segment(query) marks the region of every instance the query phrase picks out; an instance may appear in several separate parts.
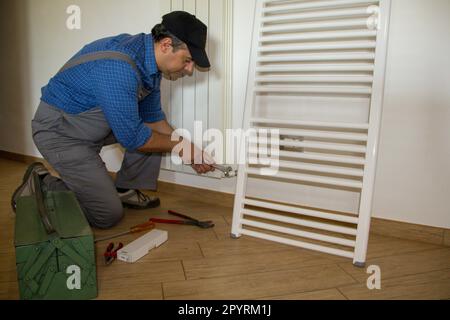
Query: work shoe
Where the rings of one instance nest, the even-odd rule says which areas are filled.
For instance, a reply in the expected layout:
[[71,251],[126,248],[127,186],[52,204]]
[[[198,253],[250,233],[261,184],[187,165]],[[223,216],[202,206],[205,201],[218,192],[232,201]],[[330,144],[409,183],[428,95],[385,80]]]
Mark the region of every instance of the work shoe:
[[124,193],[119,193],[119,196],[124,207],[139,210],[159,207],[160,203],[160,199],[156,197],[150,196],[147,195],[138,190],[130,190]]
[[33,172],[35,172],[41,177],[42,177],[50,173],[43,164],[39,162],[37,162],[30,165],[27,169],[25,173],[21,184],[15,191],[12,196],[11,201],[11,206],[14,212],[16,212],[17,201],[20,197],[25,196],[29,196],[34,194]]

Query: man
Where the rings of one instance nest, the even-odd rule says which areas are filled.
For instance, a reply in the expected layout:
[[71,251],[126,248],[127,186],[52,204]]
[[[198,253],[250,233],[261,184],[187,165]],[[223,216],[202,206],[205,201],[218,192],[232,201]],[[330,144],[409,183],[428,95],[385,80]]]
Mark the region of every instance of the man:
[[[139,189],[155,190],[160,168],[161,152],[170,152],[181,142],[184,147],[192,147],[192,152],[181,151],[180,155],[186,163],[190,163],[197,173],[202,174],[213,170],[211,158],[186,140],[172,141],[171,136],[174,130],[168,123],[161,108],[160,85],[162,75],[172,80],[193,74],[195,65],[208,69],[210,65],[205,49],[207,33],[207,27],[193,15],[180,11],[164,15],[162,23],[155,26],[151,35],[141,34],[133,36],[125,34],[96,41],[86,46],[70,60],[42,90],[41,102],[32,122],[33,139],[40,152],[59,174],[62,180],[50,175],[41,163],[34,164],[27,170],[22,184],[14,193],[12,201],[13,208],[18,197],[29,191],[32,173],[37,172],[47,190],[70,190],[74,192],[90,224],[99,228],[109,228],[117,224],[123,217],[123,207],[145,209],[159,206],[159,198],[144,195]],[[109,175],[99,155],[103,146],[119,142],[127,151],[115,182]]]

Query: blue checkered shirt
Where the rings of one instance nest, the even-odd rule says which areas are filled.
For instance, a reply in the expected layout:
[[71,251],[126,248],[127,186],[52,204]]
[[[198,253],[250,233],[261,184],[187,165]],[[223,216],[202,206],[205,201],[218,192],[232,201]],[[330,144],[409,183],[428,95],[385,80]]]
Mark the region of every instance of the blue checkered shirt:
[[161,95],[160,91],[161,75],[156,64],[152,34],[143,34],[133,35],[123,34],[118,36],[101,39],[89,44],[76,54],[73,58],[89,53],[100,51],[117,51],[129,55],[135,62],[139,70],[144,87],[151,92],[143,101],[139,102],[137,96],[139,84],[138,76],[134,70],[127,62],[119,60],[98,60],[79,65],[58,74],[50,80],[47,86],[43,87],[41,100],[60,109],[69,114],[78,114],[96,107],[101,107],[106,119],[116,138],[123,147],[129,150],[135,150],[141,147],[148,141],[152,134],[152,130],[144,124],[157,122],[166,119],[161,107]]

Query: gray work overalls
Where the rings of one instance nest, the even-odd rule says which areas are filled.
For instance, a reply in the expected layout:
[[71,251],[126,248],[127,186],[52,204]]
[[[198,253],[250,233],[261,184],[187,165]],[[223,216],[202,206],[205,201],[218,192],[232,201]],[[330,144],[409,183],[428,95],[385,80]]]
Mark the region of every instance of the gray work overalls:
[[[100,107],[95,108],[79,114],[71,115],[56,107],[41,102],[32,122],[33,139],[38,149],[44,157],[59,174],[63,181],[49,175],[44,179],[44,183],[48,190],[70,190],[74,192],[90,224],[95,227],[102,228],[108,228],[117,224],[123,217],[123,206],[115,188],[156,190],[161,162],[161,154],[157,153],[148,154],[126,151],[122,165],[115,182],[108,173],[104,163],[98,154],[104,146],[118,143]],[[59,72],[63,72],[68,69],[87,62],[103,59],[123,60],[130,64],[141,79],[138,69],[135,63],[128,55],[112,51],[105,51],[84,55],[68,62]],[[138,96],[141,102],[149,93],[145,88],[140,80]]]

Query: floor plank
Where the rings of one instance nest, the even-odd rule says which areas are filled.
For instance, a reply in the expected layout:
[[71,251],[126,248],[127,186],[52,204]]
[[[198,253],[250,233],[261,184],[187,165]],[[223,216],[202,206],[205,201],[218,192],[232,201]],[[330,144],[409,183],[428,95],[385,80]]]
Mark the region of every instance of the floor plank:
[[126,279],[126,294],[124,294],[124,281],[120,278],[111,278],[113,279],[99,281],[98,286],[99,294],[97,298],[99,300],[163,300],[162,288],[160,283],[150,283],[146,277],[134,276],[133,277]]
[[368,259],[376,258],[408,253],[430,250],[433,250],[441,248],[441,246],[431,244],[417,241],[407,240],[395,238],[384,236],[375,235],[371,235],[370,238],[368,252]]
[[322,290],[310,292],[300,293],[287,295],[283,295],[274,297],[265,297],[260,300],[347,300],[345,296],[336,289],[329,289],[327,290]]
[[145,283],[160,283],[166,281],[170,281],[185,280],[185,277],[181,261],[170,261],[164,262],[144,261],[140,260],[136,263],[129,264],[124,262],[117,261],[107,267],[102,264],[98,264],[97,271],[97,276],[99,280],[99,284],[101,283],[108,282],[111,278],[122,279],[122,284],[125,284],[130,278],[136,278],[145,279]]
[[257,252],[247,255],[240,255],[228,256],[200,259],[184,259],[183,263],[185,270],[187,279],[198,279],[220,277],[232,275],[247,274],[285,270],[294,270],[302,267],[311,266],[317,266],[334,263],[330,259],[316,257],[310,254],[305,250],[286,250],[284,251],[274,252],[270,254],[270,260],[267,256]]
[[20,298],[19,293],[18,282],[14,280],[15,281],[1,282],[0,285],[0,300],[17,300]]
[[[367,267],[374,265],[379,266],[381,270],[381,276],[383,280],[386,279],[441,270],[446,269],[450,269],[450,248],[445,248],[434,250],[417,252],[399,255],[370,259],[366,263]],[[369,276],[366,272],[366,269],[353,267],[351,264],[341,263],[339,266],[357,280],[362,283],[366,282]]]
[[319,266],[300,268],[297,270],[268,272],[235,276],[173,282],[163,283],[164,294],[167,299],[202,299],[206,300],[211,299],[255,299],[264,297],[290,294],[332,288],[346,284],[350,284],[355,282],[352,278],[336,265]]
[[239,255],[246,255],[256,253],[265,254],[282,250],[290,250],[295,251],[299,249],[293,247],[264,240],[244,236],[238,239],[233,239],[229,237],[217,240],[218,241],[199,241],[200,247],[205,257],[217,257]]
[[437,300],[450,299],[450,269],[444,270],[393,278],[391,279],[382,280],[380,290],[368,290],[366,283],[362,283],[340,287],[339,290],[348,298],[354,300],[358,299],[365,300]]
[[225,219],[225,217],[222,217],[222,221],[219,223],[215,225],[214,231],[216,235],[217,239],[229,239],[231,236],[231,225],[229,225]]
[[444,236],[444,244],[445,246],[449,246],[450,248],[450,230],[446,230]]
[[0,284],[1,286],[3,282],[15,281],[17,278],[16,267],[15,254],[0,254]]

